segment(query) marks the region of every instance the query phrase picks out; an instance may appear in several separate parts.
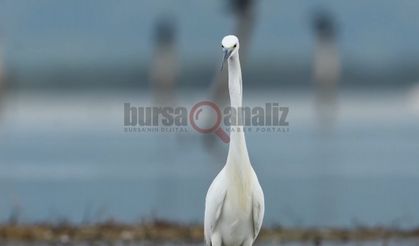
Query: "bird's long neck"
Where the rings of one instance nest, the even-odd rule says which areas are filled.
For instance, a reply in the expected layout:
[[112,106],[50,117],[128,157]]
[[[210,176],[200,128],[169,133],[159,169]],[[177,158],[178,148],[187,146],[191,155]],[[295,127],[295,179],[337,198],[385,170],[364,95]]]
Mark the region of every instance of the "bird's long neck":
[[238,122],[244,122],[242,111],[241,109],[242,105],[242,78],[240,62],[238,52],[228,59],[228,82],[230,97],[231,107],[235,109],[237,118],[236,119],[237,126],[231,126],[229,150],[227,160],[227,165],[243,168],[244,167],[250,166],[249,156],[248,155],[245,137],[242,124]]

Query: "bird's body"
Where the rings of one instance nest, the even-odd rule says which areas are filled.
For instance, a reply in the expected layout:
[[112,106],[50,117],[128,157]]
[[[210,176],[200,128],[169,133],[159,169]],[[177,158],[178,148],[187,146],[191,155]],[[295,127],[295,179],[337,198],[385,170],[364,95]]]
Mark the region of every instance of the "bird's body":
[[[216,177],[209,188],[206,199],[205,216],[205,238],[208,246],[248,246],[252,245],[260,230],[264,213],[264,197],[263,192],[256,175],[251,165],[247,150],[245,138],[242,126],[237,126],[236,130],[231,132],[230,139],[230,143],[227,161],[224,167]],[[222,42],[225,53],[225,60],[228,60],[229,87],[231,106],[237,108],[242,106],[242,86],[241,71],[238,50],[238,39],[234,36],[226,36]]]

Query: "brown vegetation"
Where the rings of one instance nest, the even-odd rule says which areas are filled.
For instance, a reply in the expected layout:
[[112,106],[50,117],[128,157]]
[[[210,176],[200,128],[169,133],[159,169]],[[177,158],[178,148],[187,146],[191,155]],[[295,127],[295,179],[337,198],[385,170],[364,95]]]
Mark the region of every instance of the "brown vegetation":
[[[8,225],[0,225],[0,241],[51,242],[67,242],[104,241],[151,241],[192,242],[203,242],[203,229],[201,225],[181,225],[159,220],[151,222],[135,225],[131,225],[112,222],[91,225],[51,224],[46,224],[26,225],[22,224]],[[273,241],[338,241],[342,242],[351,241],[362,241],[396,239],[419,239],[419,229],[409,230],[392,229],[379,227],[373,228],[365,228],[345,229],[329,228],[323,229],[311,228],[285,228],[280,227],[276,228],[263,229],[258,239],[262,241],[268,240]]]

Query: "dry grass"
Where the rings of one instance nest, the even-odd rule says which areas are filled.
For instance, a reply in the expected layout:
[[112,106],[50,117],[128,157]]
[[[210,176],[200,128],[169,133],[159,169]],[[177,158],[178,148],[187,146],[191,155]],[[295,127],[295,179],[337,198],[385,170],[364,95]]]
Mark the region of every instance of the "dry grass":
[[[164,241],[179,242],[189,242],[194,243],[203,241],[203,229],[201,225],[181,225],[160,220],[156,220],[152,222],[135,225],[122,224],[110,221],[106,223],[90,225],[73,225],[65,223],[59,224],[46,224],[26,225],[22,224],[8,225],[0,225],[0,241],[49,242],[75,242],[98,241],[149,241],[160,242]],[[404,230],[378,227],[374,228],[339,229],[333,228],[317,229],[285,228],[280,227],[276,228],[263,229],[258,240],[303,241],[337,241],[341,242],[352,241],[365,241],[395,239],[419,239],[419,229],[409,230]]]

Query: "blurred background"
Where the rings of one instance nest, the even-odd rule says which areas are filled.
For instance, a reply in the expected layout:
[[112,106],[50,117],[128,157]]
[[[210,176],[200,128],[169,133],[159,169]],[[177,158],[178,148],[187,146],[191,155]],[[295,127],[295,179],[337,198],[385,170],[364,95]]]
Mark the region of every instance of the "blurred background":
[[247,142],[251,159],[265,193],[265,226],[316,227],[394,226],[402,228],[415,228],[419,223],[419,2],[382,0],[356,1],[289,0],[143,1],[61,1],[43,0],[39,1],[0,1],[0,223],[27,223],[68,221],[74,223],[97,223],[111,219],[129,224],[155,218],[185,223],[202,223],[206,191],[215,176],[224,164],[228,146],[217,139],[209,139],[192,130],[185,133],[137,133],[124,131],[124,102],[134,106],[171,105],[190,106],[205,98],[228,104],[226,74],[219,71],[222,57],[220,42],[224,35],[235,34],[240,37],[244,90],[244,105],[263,105],[267,102],[277,102],[289,109],[289,133],[247,133]]

